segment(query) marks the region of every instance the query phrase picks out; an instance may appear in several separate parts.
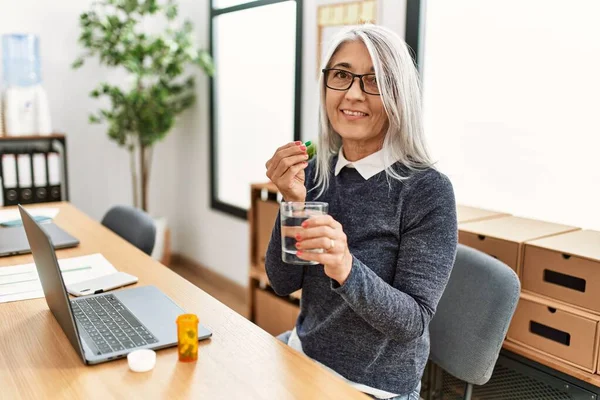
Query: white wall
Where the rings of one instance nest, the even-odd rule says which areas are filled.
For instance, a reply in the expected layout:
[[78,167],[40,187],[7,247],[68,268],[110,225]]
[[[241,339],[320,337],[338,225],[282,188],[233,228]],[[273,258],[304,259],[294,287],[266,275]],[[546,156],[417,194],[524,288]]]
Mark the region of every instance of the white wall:
[[455,0],[451,2],[428,2],[424,70],[424,109],[427,132],[440,167],[453,181],[458,201],[465,204],[504,211],[512,214],[592,229],[600,229],[600,215],[597,211],[600,194],[600,169],[597,162],[600,145],[600,123],[598,119],[600,84],[600,3],[596,0],[572,0],[566,8],[565,2],[541,0],[500,0],[483,3],[476,0]]
[[[16,2],[9,0],[0,0],[0,33],[22,32],[39,34],[43,84],[48,94],[54,131],[66,133],[68,150],[70,195],[75,204],[98,219],[112,202],[127,202],[129,193],[126,153],[118,150],[114,144],[108,141],[102,129],[97,126],[91,126],[86,122],[89,111],[95,110],[96,105],[87,95],[96,81],[109,77],[96,66],[92,66],[77,72],[71,70],[70,66],[78,53],[77,39],[78,35],[78,16],[92,2],[75,0],[58,2],[54,4],[32,0],[27,0]],[[108,165],[122,172],[111,177],[105,170]],[[84,186],[89,182],[89,189],[84,190]]]

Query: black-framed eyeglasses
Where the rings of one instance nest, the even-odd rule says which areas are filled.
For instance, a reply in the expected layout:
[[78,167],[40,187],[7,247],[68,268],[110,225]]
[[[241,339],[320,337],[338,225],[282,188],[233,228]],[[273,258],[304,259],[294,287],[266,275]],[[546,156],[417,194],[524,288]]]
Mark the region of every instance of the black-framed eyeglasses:
[[355,78],[359,78],[360,87],[363,92],[370,95],[380,95],[379,88],[377,82],[376,75],[373,73],[359,75],[346,70],[333,68],[326,68],[322,70],[324,74],[326,86],[331,89],[341,91],[345,91],[350,89],[354,82]]

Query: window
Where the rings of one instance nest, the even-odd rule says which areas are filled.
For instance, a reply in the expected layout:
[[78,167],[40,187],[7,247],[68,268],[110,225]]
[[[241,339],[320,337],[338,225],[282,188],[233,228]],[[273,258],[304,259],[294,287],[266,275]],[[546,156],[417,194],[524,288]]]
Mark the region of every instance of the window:
[[600,84],[600,26],[597,22],[600,15],[600,2],[593,0],[556,1],[534,0],[498,0],[483,2],[472,0],[454,0],[450,2],[427,2],[422,50],[423,102],[425,129],[440,170],[448,175],[453,182],[458,201],[469,205],[505,211],[516,215],[594,229],[600,228],[600,214],[596,212],[598,206],[600,174],[597,159],[600,142],[600,123],[598,119]]
[[278,146],[300,138],[301,42],[301,0],[265,0],[246,2],[239,0],[212,0],[211,17],[211,49],[217,71],[211,82],[211,207],[245,219],[250,203],[250,183],[267,181],[264,164]]

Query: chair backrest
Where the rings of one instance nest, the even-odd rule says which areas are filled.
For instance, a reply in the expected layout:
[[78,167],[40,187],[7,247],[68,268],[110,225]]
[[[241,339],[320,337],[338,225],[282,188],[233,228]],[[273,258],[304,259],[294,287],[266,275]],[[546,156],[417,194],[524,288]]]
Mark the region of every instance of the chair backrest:
[[156,227],[154,222],[150,215],[140,209],[129,206],[118,205],[113,207],[107,212],[102,220],[102,224],[150,256],[155,244]]
[[482,385],[490,379],[511,320],[517,305],[520,293],[520,284],[516,273],[504,263],[480,251],[459,244],[455,263],[447,286],[438,305],[436,312],[430,324],[430,336],[431,346],[430,359],[453,376],[468,383]]

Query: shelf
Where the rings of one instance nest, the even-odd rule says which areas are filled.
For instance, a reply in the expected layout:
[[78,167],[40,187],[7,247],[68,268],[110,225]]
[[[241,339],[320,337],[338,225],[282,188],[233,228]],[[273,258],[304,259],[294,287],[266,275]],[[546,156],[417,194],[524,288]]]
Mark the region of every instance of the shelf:
[[590,373],[562,362],[554,358],[534,350],[525,347],[519,344],[507,341],[504,341],[503,348],[509,351],[563,373],[590,384],[597,387],[600,387],[600,375]]
[[0,141],[11,141],[30,140],[34,140],[57,139],[63,139],[65,138],[65,134],[57,133],[52,133],[54,134],[44,135],[35,135],[13,136],[0,136]]
[[[5,188],[0,191],[0,200],[4,199],[4,205],[16,205],[17,203],[30,204],[46,203],[48,201],[69,201],[69,196],[67,150],[67,136],[63,133],[56,132],[48,135],[24,135],[0,136],[0,155],[28,155],[33,156],[37,153],[56,153],[59,158],[59,182],[54,185],[47,185],[45,192],[41,191],[41,187],[36,187],[30,191],[28,186],[21,188],[18,182],[16,188]],[[31,174],[31,179],[30,183],[34,181],[33,176],[34,165],[32,156],[31,161],[31,168],[25,169],[20,173]],[[47,156],[44,156],[46,165],[46,183],[49,183],[49,169]],[[18,174],[21,167],[18,161],[15,166]],[[2,167],[0,167],[0,178],[4,172]]]

